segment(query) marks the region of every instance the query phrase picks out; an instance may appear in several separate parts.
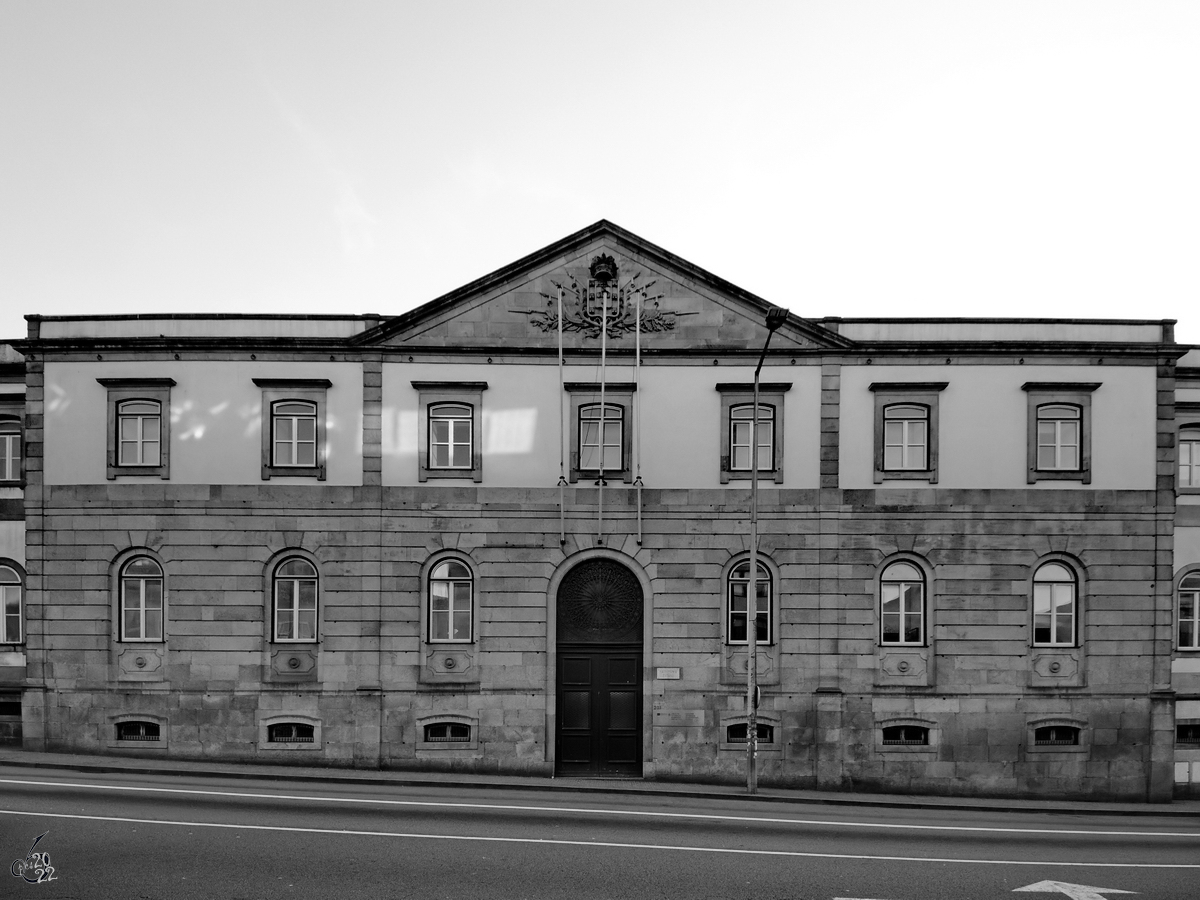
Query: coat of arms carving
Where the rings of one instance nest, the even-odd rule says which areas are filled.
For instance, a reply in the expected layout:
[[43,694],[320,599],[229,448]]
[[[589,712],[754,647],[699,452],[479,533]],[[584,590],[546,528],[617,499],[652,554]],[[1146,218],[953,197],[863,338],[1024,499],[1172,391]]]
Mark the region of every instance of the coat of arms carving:
[[530,323],[544,332],[553,332],[559,330],[559,302],[561,294],[561,327],[563,332],[577,332],[588,338],[599,338],[603,329],[613,339],[639,330],[643,333],[671,331],[675,328],[677,316],[687,314],[661,310],[658,303],[665,295],[650,293],[657,280],[642,281],[642,273],[635,273],[625,284],[620,282],[618,264],[612,256],[602,253],[591,260],[587,282],[574,277],[568,282],[550,281],[560,293],[539,292],[546,301],[545,309],[519,310],[530,317]]

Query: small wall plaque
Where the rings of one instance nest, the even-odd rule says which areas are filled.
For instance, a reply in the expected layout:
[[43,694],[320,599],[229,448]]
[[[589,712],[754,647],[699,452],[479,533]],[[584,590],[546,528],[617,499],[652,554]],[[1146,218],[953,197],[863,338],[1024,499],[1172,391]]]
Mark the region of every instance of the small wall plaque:
[[677,680],[681,678],[681,670],[677,667],[659,667],[656,671],[656,678],[660,680]]
[[702,727],[705,723],[705,714],[703,710],[656,710],[653,715],[653,722],[656,726],[679,727]]

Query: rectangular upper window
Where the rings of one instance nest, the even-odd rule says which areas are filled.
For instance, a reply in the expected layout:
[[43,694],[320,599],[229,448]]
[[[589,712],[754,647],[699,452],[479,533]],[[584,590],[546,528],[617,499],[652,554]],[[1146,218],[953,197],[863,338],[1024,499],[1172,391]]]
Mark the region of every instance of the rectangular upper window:
[[625,407],[615,404],[597,404],[582,405],[578,412],[578,470],[582,473],[594,474],[598,477],[602,474],[618,474],[624,470],[623,454],[625,415]]
[[412,385],[418,392],[418,427],[422,436],[418,456],[418,480],[424,482],[433,479],[469,479],[479,483],[482,479],[482,463],[480,422],[483,392],[489,387],[486,382],[447,382],[413,381]]
[[1027,482],[1031,484],[1045,480],[1071,480],[1091,483],[1091,394],[1100,387],[1100,383],[1058,382],[1028,382],[1021,386],[1028,396],[1027,445]]
[[0,407],[0,482],[12,482],[19,481],[21,477],[22,438],[20,421],[17,415],[8,416],[4,409]]
[[890,480],[921,480],[932,484],[938,482],[938,426],[940,393],[948,386],[948,382],[904,382],[878,383],[869,386],[875,397],[874,428],[874,482],[878,484]]
[[470,404],[452,403],[431,404],[428,408],[429,468],[440,470],[471,470],[473,466],[473,432],[474,407]]
[[262,389],[262,480],[285,476],[305,477],[323,481],[326,475],[326,395],[333,383],[324,379],[253,378],[254,384]]
[[118,466],[125,467],[147,466],[156,467],[161,464],[162,404],[154,400],[127,400],[117,404],[118,428]]
[[99,378],[98,382],[108,390],[108,455],[107,476],[110,481],[123,476],[154,476],[169,479],[170,431],[170,391],[176,382],[169,378]]
[[272,443],[272,465],[279,467],[314,467],[317,461],[317,407],[315,403],[289,400],[273,403],[271,413]]
[[1081,458],[1080,447],[1082,410],[1077,405],[1044,404],[1037,407],[1037,443],[1036,460],[1037,470],[1047,472],[1064,471],[1079,472]]
[[1181,493],[1195,493],[1200,492],[1200,427],[1194,426],[1189,426],[1180,429],[1177,449],[1178,465],[1178,488]]
[[632,439],[635,384],[622,382],[606,384],[602,393],[600,383],[568,383],[564,386],[569,394],[572,426],[570,432],[570,479],[572,483],[582,480],[614,480],[632,482]]
[[[754,403],[731,406],[729,414],[729,440],[730,450],[729,467],[731,472],[752,472],[754,464],[751,446],[756,443],[758,450],[757,471],[764,473],[773,473],[775,469],[775,430],[774,426],[775,408],[773,404],[760,403],[757,408],[757,420]],[[757,428],[756,439],[752,436]]]
[[753,383],[717,383],[716,388],[721,395],[721,424],[720,480],[723,484],[735,480],[752,479],[755,460],[751,446],[756,444],[759,478],[781,484],[783,480],[784,456],[784,394],[790,390],[792,383],[760,383],[756,427]]

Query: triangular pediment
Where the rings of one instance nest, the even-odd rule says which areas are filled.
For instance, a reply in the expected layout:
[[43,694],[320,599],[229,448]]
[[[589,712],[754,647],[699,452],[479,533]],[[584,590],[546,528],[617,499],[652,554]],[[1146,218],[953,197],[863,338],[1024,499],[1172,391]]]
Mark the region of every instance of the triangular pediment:
[[[761,348],[765,339],[768,302],[604,220],[514,263],[357,336],[355,344],[385,347],[558,351],[560,336],[565,349],[600,349],[602,333],[608,350],[633,349],[639,332],[642,351],[735,351]],[[772,340],[773,349],[818,350],[848,347],[849,341],[815,323],[791,314]]]

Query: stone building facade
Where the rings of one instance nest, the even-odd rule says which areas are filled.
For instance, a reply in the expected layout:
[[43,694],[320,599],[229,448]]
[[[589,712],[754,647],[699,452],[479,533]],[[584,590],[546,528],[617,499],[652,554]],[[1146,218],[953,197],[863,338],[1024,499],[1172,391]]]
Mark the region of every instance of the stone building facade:
[[[762,370],[758,441],[751,440],[753,370],[766,341],[766,302],[608,222],[601,222],[402,316],[32,316],[25,353],[23,616],[20,656],[23,743],[28,748],[356,766],[737,781],[745,776],[747,632],[758,632],[760,781],[817,788],[1166,800],[1200,778],[1200,741],[1188,748],[1188,716],[1200,723],[1200,652],[1182,645],[1181,586],[1200,565],[1200,522],[1180,479],[1179,436],[1200,404],[1200,369],[1181,367],[1170,321],[788,319],[772,337]],[[759,617],[747,623],[749,475],[759,445]]]

